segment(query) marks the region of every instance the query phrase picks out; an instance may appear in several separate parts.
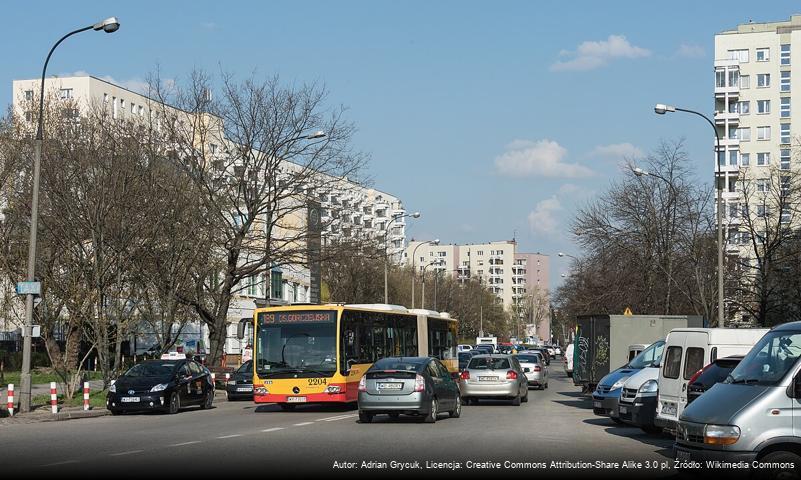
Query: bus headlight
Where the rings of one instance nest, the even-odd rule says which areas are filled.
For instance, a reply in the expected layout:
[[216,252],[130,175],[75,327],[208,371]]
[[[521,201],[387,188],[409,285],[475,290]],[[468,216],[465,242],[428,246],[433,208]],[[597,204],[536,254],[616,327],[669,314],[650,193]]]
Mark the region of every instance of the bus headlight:
[[259,386],[259,387],[254,388],[254,394],[260,396],[266,395],[268,394],[268,390],[264,387],[263,386]]
[[331,394],[340,394],[342,389],[341,386],[337,386],[331,385],[326,388],[326,393]]
[[737,442],[741,433],[739,427],[730,425],[706,425],[704,431],[704,443],[711,445],[732,445]]

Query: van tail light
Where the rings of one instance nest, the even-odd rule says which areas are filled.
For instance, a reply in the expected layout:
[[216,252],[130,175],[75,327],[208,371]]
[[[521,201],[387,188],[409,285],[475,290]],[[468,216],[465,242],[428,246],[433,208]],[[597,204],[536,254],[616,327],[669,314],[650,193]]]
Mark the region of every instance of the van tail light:
[[699,370],[692,376],[688,382],[688,385],[692,385],[700,376],[703,373],[712,366],[712,362],[701,369]]
[[424,392],[425,390],[425,380],[423,376],[419,374],[417,374],[415,378],[415,384],[414,391],[417,392]]
[[470,378],[470,372],[466,370],[465,370],[461,372],[460,377],[463,380],[469,380]]
[[366,392],[367,391],[366,384],[366,376],[362,376],[359,382],[358,389],[358,391],[362,392]]
[[518,373],[513,370],[508,370],[506,374],[506,379],[509,380],[516,380],[518,377]]
[[533,368],[533,371],[536,372],[540,372],[542,370],[540,366],[539,365],[535,365]]

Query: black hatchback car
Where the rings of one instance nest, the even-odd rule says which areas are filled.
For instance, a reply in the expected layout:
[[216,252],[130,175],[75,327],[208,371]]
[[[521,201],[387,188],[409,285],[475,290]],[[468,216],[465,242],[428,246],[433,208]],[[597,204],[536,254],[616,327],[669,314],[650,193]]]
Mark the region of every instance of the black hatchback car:
[[401,414],[421,416],[426,423],[435,423],[440,412],[448,412],[451,418],[459,418],[461,411],[461,398],[458,384],[444,365],[437,358],[421,357],[389,357],[376,361],[361,378],[358,389],[358,407],[360,423],[370,423],[376,414],[387,414],[392,418],[396,418]]
[[724,381],[727,377],[741,361],[745,357],[742,355],[737,355],[717,359],[703,368],[692,377],[688,383],[687,390],[687,403],[688,405],[716,384]]
[[226,383],[226,395],[228,400],[253,399],[253,368],[252,359],[241,365],[231,376]]
[[106,404],[108,410],[115,415],[125,412],[136,411],[161,411],[176,414],[183,406],[198,405],[203,409],[211,408],[214,397],[214,387],[208,370],[191,360],[166,356],[159,360],[150,360],[137,364],[122,375],[110,386]]

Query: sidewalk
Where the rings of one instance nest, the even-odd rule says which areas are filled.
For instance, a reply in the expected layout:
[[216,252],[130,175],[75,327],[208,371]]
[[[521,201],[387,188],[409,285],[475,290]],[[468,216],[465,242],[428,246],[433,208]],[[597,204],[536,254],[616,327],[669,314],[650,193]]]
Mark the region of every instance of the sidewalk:
[[[32,386],[32,396],[43,395],[50,395],[50,384],[36,384]],[[91,392],[102,390],[103,384],[103,380],[93,380],[89,382]],[[0,402],[4,404],[7,388],[7,384],[0,385],[0,396],[3,397]],[[20,385],[15,385],[15,396],[19,396]],[[63,394],[63,392],[59,390],[58,394]],[[83,387],[78,387],[81,392]]]
[[[81,406],[75,407],[62,407],[57,414],[52,414],[49,404],[45,406],[41,406],[26,414],[15,413],[14,417],[8,417],[0,418],[0,426],[6,425],[38,423],[43,422],[71,420],[75,419],[99,417],[109,415],[109,411],[101,407],[86,411]],[[5,416],[7,413],[4,408],[3,413]]]

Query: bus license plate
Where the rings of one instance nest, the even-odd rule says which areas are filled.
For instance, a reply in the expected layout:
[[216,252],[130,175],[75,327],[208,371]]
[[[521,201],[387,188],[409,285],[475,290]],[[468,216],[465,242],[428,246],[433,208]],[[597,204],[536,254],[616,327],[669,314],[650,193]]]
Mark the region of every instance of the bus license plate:
[[307,402],[307,397],[303,396],[289,396],[291,397],[287,397],[287,403],[303,403]]
[[120,400],[121,402],[126,403],[133,403],[140,402],[140,397],[122,397]]
[[377,388],[381,390],[398,390],[402,388],[402,383],[377,383]]

